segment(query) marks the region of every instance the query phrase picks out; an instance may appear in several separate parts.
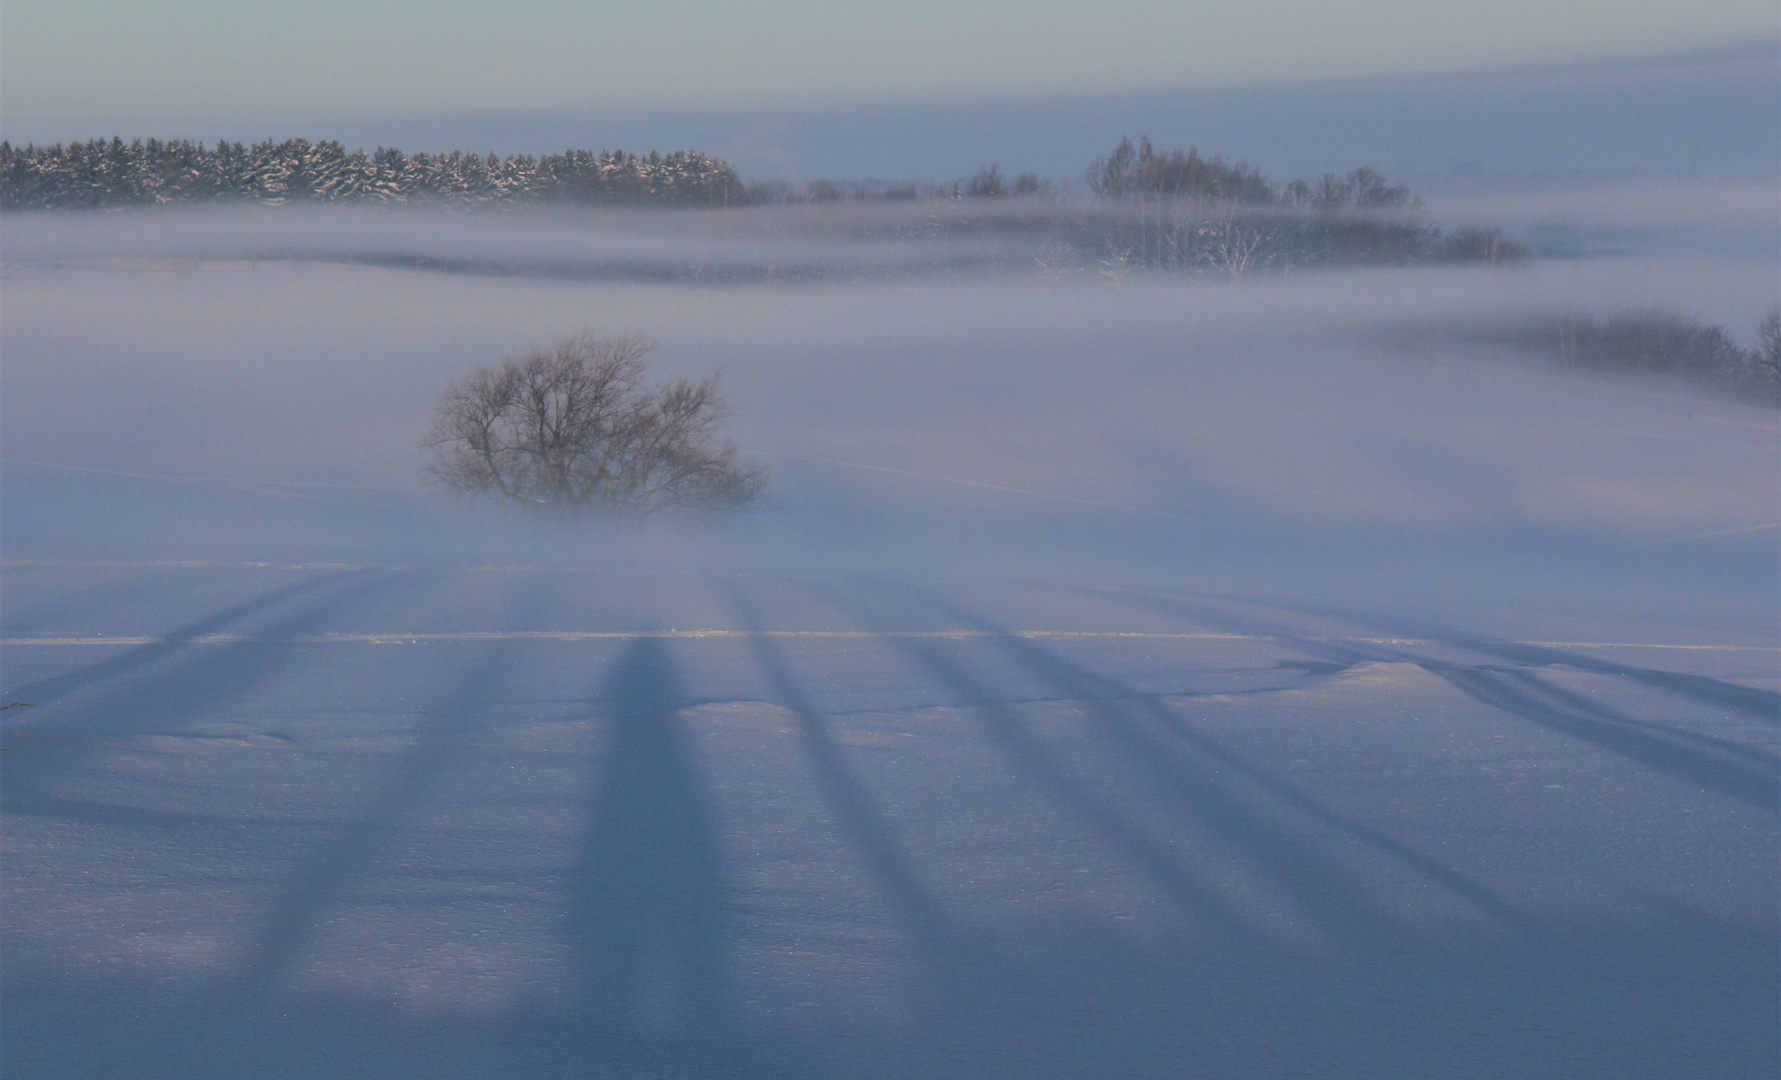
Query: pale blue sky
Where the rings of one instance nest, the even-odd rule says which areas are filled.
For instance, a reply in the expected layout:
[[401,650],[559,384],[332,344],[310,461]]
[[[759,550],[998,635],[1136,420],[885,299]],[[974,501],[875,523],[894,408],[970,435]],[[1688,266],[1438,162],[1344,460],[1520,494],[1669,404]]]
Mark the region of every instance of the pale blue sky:
[[1631,53],[1778,32],[1775,0],[1497,0],[1491,4],[1445,0],[1158,2],[1154,0],[912,0],[860,3],[795,0],[662,0],[656,3],[313,0],[275,5],[234,0],[7,0],[0,23],[0,103],[12,128],[72,124],[121,129],[156,121],[255,117],[299,123],[306,117],[475,109],[689,107],[815,102],[864,97],[1125,89],[1340,75],[1431,71],[1586,54]]

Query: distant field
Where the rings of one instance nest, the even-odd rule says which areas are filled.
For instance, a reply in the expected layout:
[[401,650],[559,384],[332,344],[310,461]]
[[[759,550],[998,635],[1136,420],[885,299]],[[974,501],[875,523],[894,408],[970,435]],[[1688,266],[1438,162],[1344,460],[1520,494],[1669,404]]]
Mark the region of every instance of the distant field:
[[[245,215],[0,220],[6,236],[0,617],[2,725],[4,1064],[19,1076],[1501,1077],[1773,1076],[1777,1009],[1781,427],[1773,410],[1646,381],[1502,362],[1435,330],[1664,304],[1748,337],[1774,297],[1774,264],[1693,247],[1503,267],[1350,270],[1239,278],[1046,272],[976,238],[945,268],[916,261],[952,244],[843,234],[808,217]],[[722,373],[740,452],[771,471],[760,511],[618,523],[560,521],[429,491],[419,442],[440,389],[475,366],[589,325],[655,337],[661,375]],[[818,268],[807,274],[698,282],[677,271],[710,264]],[[552,272],[630,262],[668,273]]]

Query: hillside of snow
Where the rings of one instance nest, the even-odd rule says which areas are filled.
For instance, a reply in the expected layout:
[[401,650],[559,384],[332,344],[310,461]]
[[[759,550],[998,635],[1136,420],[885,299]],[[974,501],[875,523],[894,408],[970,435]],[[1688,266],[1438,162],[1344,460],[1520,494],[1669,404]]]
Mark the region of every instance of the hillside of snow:
[[[1054,272],[1006,253],[968,270],[949,241],[861,239],[778,216],[218,213],[0,219],[4,253],[0,637],[0,746],[0,1065],[18,1077],[1747,1077],[1776,1076],[1781,569],[1781,429],[1775,412],[1658,383],[1583,377],[1458,344],[1443,328],[1658,307],[1725,325],[1744,343],[1775,296],[1775,260],[1641,233],[1577,258],[1492,269],[1372,269],[1235,278]],[[622,523],[562,521],[428,491],[420,441],[441,387],[474,367],[588,326],[652,336],[660,375],[723,373],[737,445],[772,474],[760,511]],[[710,285],[640,264],[821,266],[823,273]]]

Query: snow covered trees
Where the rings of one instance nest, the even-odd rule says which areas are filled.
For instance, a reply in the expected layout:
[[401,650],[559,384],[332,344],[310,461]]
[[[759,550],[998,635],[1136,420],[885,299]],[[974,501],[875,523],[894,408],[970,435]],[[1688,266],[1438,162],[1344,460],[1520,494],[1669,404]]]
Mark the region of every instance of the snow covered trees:
[[467,204],[573,203],[723,206],[742,201],[744,189],[732,168],[721,160],[691,150],[641,156],[620,150],[594,152],[573,150],[545,157],[418,153],[410,156],[394,149],[347,152],[339,142],[297,139],[248,145],[220,141],[210,148],[188,141],[137,140],[127,144],[118,138],[41,147],[0,142],[0,209],[105,207],[210,200],[231,200],[270,203],[355,200]]
[[670,508],[738,509],[756,500],[765,482],[765,470],[740,463],[735,447],[722,439],[719,428],[727,410],[714,376],[702,380],[680,379],[649,390],[641,382],[652,344],[639,337],[601,337],[583,333],[481,369],[448,387],[437,407],[428,442],[435,456],[427,471],[447,489],[468,494],[492,494],[525,503],[567,511],[600,511],[624,515],[646,514]]

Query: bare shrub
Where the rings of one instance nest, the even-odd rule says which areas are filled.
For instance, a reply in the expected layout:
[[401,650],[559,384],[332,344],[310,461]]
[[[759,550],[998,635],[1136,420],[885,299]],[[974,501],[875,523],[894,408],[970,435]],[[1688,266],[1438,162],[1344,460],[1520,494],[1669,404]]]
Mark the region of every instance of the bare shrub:
[[480,369],[447,387],[437,407],[427,443],[434,455],[427,472],[446,489],[473,495],[489,494],[556,510],[641,515],[673,508],[740,509],[756,500],[765,482],[765,469],[745,465],[719,431],[727,410],[714,376],[699,380],[682,378],[653,389],[642,386],[647,357],[656,346],[642,337],[604,337],[583,333]]

